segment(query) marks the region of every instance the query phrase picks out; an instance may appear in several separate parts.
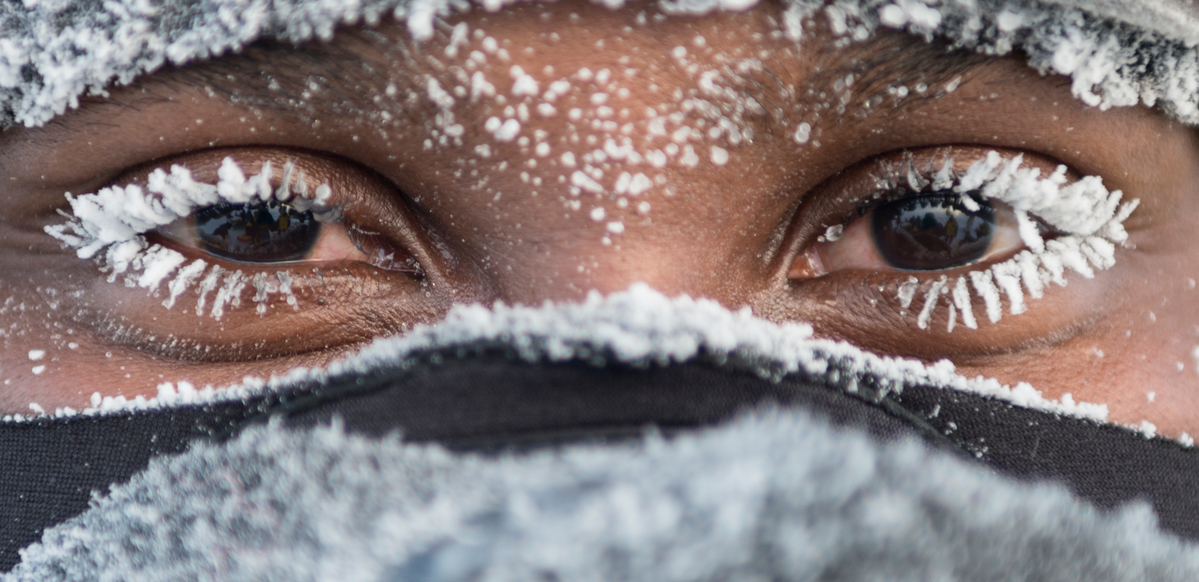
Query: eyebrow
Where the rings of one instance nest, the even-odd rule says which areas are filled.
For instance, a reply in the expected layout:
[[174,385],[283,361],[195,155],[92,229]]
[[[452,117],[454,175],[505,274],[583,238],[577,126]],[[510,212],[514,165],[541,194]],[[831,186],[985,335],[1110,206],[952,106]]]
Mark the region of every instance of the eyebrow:
[[[290,111],[307,106],[313,113],[346,114],[343,105],[362,101],[364,96],[384,92],[388,77],[382,72],[393,64],[370,58],[371,54],[382,54],[381,47],[387,46],[389,56],[401,56],[415,70],[423,60],[411,53],[406,43],[396,42],[381,30],[361,27],[343,32],[332,43],[312,42],[300,45],[263,39],[241,52],[180,69],[176,80],[185,84],[207,86],[234,99],[249,101],[258,106],[275,106]],[[805,80],[806,84],[832,89],[838,81],[853,74],[856,105],[890,87],[921,83],[929,85],[946,84],[959,75],[964,77],[994,57],[978,54],[900,32],[881,31],[869,40],[838,47],[830,41],[812,55],[818,60],[818,69]],[[750,84],[734,87],[753,97],[761,97],[767,88]],[[313,93],[313,82],[321,93],[311,98],[296,99],[300,94]],[[175,80],[154,76],[147,81],[170,83]],[[767,67],[766,73],[775,78],[784,78]],[[413,85],[402,89],[420,92],[421,88]]]
[[[384,94],[389,79],[383,63],[375,63],[366,57],[372,47],[363,45],[373,40],[376,32],[368,28],[342,32],[334,43],[311,42],[299,45],[265,39],[255,43],[242,52],[179,69],[177,74],[147,79],[148,83],[205,87],[238,103],[292,113],[300,112],[323,117],[352,115],[360,111],[360,106],[367,96]],[[408,53],[402,43],[393,43],[393,47],[401,53]],[[402,107],[403,111],[413,114],[413,107]],[[405,87],[405,94],[416,87]]]
[[[112,106],[137,109],[151,103],[172,100],[157,90],[194,91],[197,86],[218,94],[237,104],[315,119],[357,117],[372,109],[372,96],[383,95],[391,81],[401,83],[393,105],[413,124],[421,124],[436,111],[428,99],[407,98],[425,93],[418,85],[420,74],[398,77],[385,74],[394,65],[383,58],[399,58],[416,71],[424,61],[403,42],[397,42],[382,28],[359,27],[340,32],[333,42],[311,42],[300,45],[265,39],[248,46],[244,51],[155,73],[135,82],[132,86],[142,90],[138,95],[89,101],[86,108],[102,110]],[[863,123],[865,118],[846,113],[871,109],[870,100],[892,87],[923,83],[931,87],[948,83],[960,75],[963,82],[997,59],[900,32],[881,31],[869,40],[842,47],[831,38],[810,53],[815,64],[800,82],[814,92],[832,98],[837,86],[852,75],[852,96],[836,119],[837,124]],[[885,116],[912,112],[945,94],[933,90],[922,94],[911,90],[908,97],[875,112]],[[762,103],[771,104],[778,88],[756,80],[738,83],[731,88]],[[788,78],[767,65],[764,73],[777,81]],[[773,103],[776,112],[791,111],[795,104]],[[89,115],[88,125],[104,124],[106,117]],[[758,122],[776,126],[774,115],[765,115]],[[56,117],[49,125],[63,124],[70,115]]]
[[891,32],[876,36],[875,41],[868,44],[859,44],[833,55],[840,69],[857,73],[859,86],[865,85],[876,91],[892,85],[902,84],[915,80],[931,84],[948,82],[958,75],[963,75],[996,57],[982,55],[961,49],[954,49],[945,43],[934,40],[930,41],[903,33]]
[[[935,39],[928,40],[902,32],[884,31],[876,34],[869,42],[858,43],[839,49],[830,47],[818,55],[822,65],[810,78],[810,85],[834,88],[852,75],[852,97],[846,104],[846,111],[854,110],[858,111],[874,109],[877,104],[871,102],[886,94],[891,89],[906,88],[908,92],[905,98],[892,100],[886,109],[876,112],[890,115],[912,113],[946,95],[945,86],[953,82],[963,83],[984,73],[988,64],[995,63],[1000,57],[981,55],[965,49],[956,48]],[[847,114],[841,122],[856,123],[859,118]],[[926,86],[924,91],[918,90],[921,85]]]

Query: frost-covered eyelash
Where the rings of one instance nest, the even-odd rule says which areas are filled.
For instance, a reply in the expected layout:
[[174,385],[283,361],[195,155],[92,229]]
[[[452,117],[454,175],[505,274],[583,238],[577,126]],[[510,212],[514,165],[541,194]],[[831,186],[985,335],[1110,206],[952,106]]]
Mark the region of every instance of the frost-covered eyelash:
[[220,203],[240,204],[274,201],[285,202],[300,212],[311,211],[318,222],[336,222],[342,217],[339,207],[331,204],[333,190],[326,183],[310,190],[304,174],[290,162],[284,165],[278,187],[272,187],[274,169],[270,161],[264,162],[257,174],[248,178],[233,158],[225,158],[219,167],[217,184],[196,182],[187,168],[175,164],[168,172],[160,168],[150,173],[144,185],[109,186],[92,193],[78,196],[66,195],[71,208],[65,224],[46,226],[45,232],[77,251],[79,258],[96,260],[109,275],[110,283],[124,274],[127,285],[144,288],[154,293],[171,274],[176,275],[166,284],[170,295],[163,303],[169,310],[185,291],[195,284],[199,284],[196,314],[203,314],[210,293],[216,292],[209,313],[219,321],[226,305],[239,305],[241,294],[247,284],[254,285],[259,314],[265,312],[267,299],[276,292],[285,295],[289,305],[297,305],[291,288],[296,279],[290,272],[258,273],[251,277],[239,270],[227,270],[198,258],[184,267],[187,258],[180,252],[145,240],[146,233],[188,217],[197,210]]
[[[947,328],[951,333],[959,320],[968,328],[977,329],[970,289],[983,301],[988,320],[995,324],[1003,317],[1001,294],[1007,296],[1011,315],[1025,312],[1025,291],[1033,299],[1041,298],[1048,284],[1066,285],[1065,273],[1068,268],[1090,279],[1096,270],[1106,270],[1114,265],[1116,245],[1124,243],[1128,236],[1122,224],[1138,206],[1138,199],[1121,203],[1122,191],[1108,191],[1099,176],[1088,176],[1067,185],[1066,166],[1060,166],[1050,175],[1042,178],[1040,169],[1023,167],[1022,155],[1007,159],[992,150],[963,173],[954,172],[952,159],[946,158],[939,170],[926,179],[909,159],[880,180],[880,186],[892,189],[902,187],[914,192],[953,191],[961,195],[962,204],[970,210],[978,210],[977,200],[998,200],[1012,207],[1021,238],[1028,248],[1008,260],[958,277],[952,282],[944,275],[923,287],[919,279],[912,277],[899,286],[897,298],[906,311],[922,291],[923,303],[917,317],[918,328],[925,329],[944,296],[949,310]],[[1048,241],[1043,240],[1036,218],[1064,235]]]

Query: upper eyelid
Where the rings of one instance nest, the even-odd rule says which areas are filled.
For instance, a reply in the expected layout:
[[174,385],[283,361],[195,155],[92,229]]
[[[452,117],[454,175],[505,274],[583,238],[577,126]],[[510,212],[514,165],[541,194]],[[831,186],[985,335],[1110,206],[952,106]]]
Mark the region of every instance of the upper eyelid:
[[[175,93],[157,97],[149,104],[130,104],[124,91],[141,91],[137,88],[114,88],[113,97],[88,103],[36,128],[16,128],[5,135],[10,141],[0,151],[0,167],[38,187],[49,184],[39,176],[49,177],[65,191],[89,192],[114,182],[133,169],[216,148],[254,148],[288,150],[305,150],[322,143],[320,154],[335,156],[361,164],[353,149],[339,147],[337,140],[313,140],[314,129],[298,117],[223,99],[208,101],[202,87],[185,86],[180,82],[181,89]],[[176,124],[183,122],[190,131],[159,132],[147,128],[149,122]],[[243,123],[190,125],[191,120],[236,120],[240,117]],[[271,132],[249,131],[255,128],[271,128]]]
[[[975,146],[937,146],[908,150],[899,150],[884,154],[850,165],[848,171],[844,171],[805,194],[792,221],[794,230],[779,268],[784,268],[808,246],[825,234],[827,230],[839,227],[843,228],[859,216],[862,209],[895,197],[883,195],[898,190],[910,190],[918,192],[923,188],[911,188],[906,184],[910,171],[914,171],[926,179],[943,170],[945,161],[951,161],[954,187],[965,172],[987,156],[998,156],[999,161],[1021,159],[1021,167],[1039,168],[1042,179],[1064,167],[1064,184],[1072,184],[1083,178],[1096,179],[1082,176],[1053,157],[1027,151],[1007,149],[1003,155],[994,148]],[[1121,240],[1126,234],[1120,229],[1114,235]],[[1108,203],[1107,207],[1119,211],[1118,204]]]
[[[159,227],[173,223],[200,208],[220,202],[244,203],[257,199],[274,199],[281,194],[289,198],[288,186],[295,184],[306,205],[315,208],[328,219],[335,219],[336,209],[328,204],[333,193],[327,183],[299,188],[303,175],[297,176],[294,181],[277,187],[273,185],[275,173],[268,160],[261,164],[257,174],[246,176],[232,157],[226,157],[217,171],[218,179],[214,185],[194,178],[192,172],[182,165],[172,165],[168,171],[160,166],[146,173],[144,182],[109,186],[90,193],[68,199],[72,210],[66,223],[47,227],[45,232],[77,250],[80,258],[90,258],[101,252],[106,252],[112,268],[122,273],[128,266],[128,251],[120,251],[120,245],[145,245],[142,235]],[[286,176],[291,165],[280,170]]]
[[[1024,249],[1005,261],[982,268],[971,269],[964,275],[934,273],[939,279],[922,281],[909,275],[908,292],[899,295],[902,307],[907,310],[918,288],[926,296],[917,321],[918,328],[925,329],[945,290],[953,288],[948,325],[952,330],[956,310],[961,310],[968,327],[974,327],[969,286],[984,300],[988,320],[996,323],[1003,317],[1000,295],[1007,295],[1010,314],[1015,315],[1024,312],[1025,290],[1032,299],[1041,297],[1044,289],[1053,284],[1064,286],[1067,269],[1091,279],[1097,270],[1105,270],[1115,265],[1115,249],[1129,238],[1122,224],[1136,208],[1139,200],[1124,201],[1121,190],[1108,191],[1098,176],[1086,176],[1076,180],[1067,179],[1068,169],[1063,164],[1045,177],[1038,169],[1021,168],[1023,154],[1007,158],[994,151],[988,151],[985,156],[972,164],[965,172],[953,171],[956,193],[978,193],[981,198],[999,200],[1012,206]],[[1040,218],[1060,232],[1061,236],[1045,241],[1038,223],[1031,220],[1032,215]],[[955,162],[945,162],[941,183],[933,186],[943,186]],[[891,175],[890,187],[898,186]],[[922,284],[931,282],[932,286],[924,289]]]
[[[959,178],[975,163],[991,152],[1001,153],[1003,160],[1022,157],[1022,166],[1039,168],[1043,177],[1065,165],[1067,179],[1072,182],[1080,177],[1077,171],[1055,158],[1035,152],[999,147],[949,145],[897,150],[873,156],[869,159],[851,164],[843,171],[824,184],[813,189],[821,196],[829,196],[828,189],[839,190],[849,181],[856,192],[835,193],[843,205],[851,208],[845,212],[846,219],[851,219],[858,213],[884,202],[929,191],[928,187],[935,184],[937,175],[945,171],[944,162],[949,161],[951,165],[948,181],[940,185],[949,190],[958,185]],[[909,180],[913,175],[922,182],[913,185]],[[868,180],[871,184],[862,186]]]
[[940,169],[931,178],[921,174],[915,162],[908,162],[908,172],[891,175],[883,188],[906,189],[911,193],[951,190],[967,200],[975,197],[999,200],[1012,206],[1016,212],[1039,217],[1054,227],[1078,234],[1090,235],[1098,230],[1117,210],[1122,194],[1120,190],[1110,191],[1103,186],[1101,176],[1072,177],[1069,167],[1060,163],[1050,173],[1037,164],[1025,164],[1025,152],[1005,156],[991,149],[984,157],[974,160],[966,170],[959,170],[956,158],[945,157]]

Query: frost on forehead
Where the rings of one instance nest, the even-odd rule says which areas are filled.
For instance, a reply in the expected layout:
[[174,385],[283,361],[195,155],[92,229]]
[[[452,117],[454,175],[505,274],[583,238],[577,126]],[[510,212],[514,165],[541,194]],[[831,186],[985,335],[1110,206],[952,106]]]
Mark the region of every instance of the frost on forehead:
[[[754,141],[754,119],[767,114],[756,98],[743,89],[765,70],[759,58],[767,46],[756,40],[731,47],[713,47],[697,32],[663,52],[634,58],[620,47],[626,36],[596,39],[593,59],[583,62],[553,58],[562,37],[555,31],[536,36],[533,42],[492,29],[487,21],[445,27],[446,44],[427,56],[435,71],[412,73],[421,78],[409,83],[407,103],[421,102],[435,111],[426,127],[398,126],[397,131],[417,131],[424,148],[447,155],[442,171],[493,202],[512,194],[506,185],[485,178],[506,173],[519,176],[521,196],[559,198],[567,211],[579,214],[602,226],[597,235],[609,246],[625,232],[628,215],[649,215],[655,196],[673,196],[680,188],[671,181],[678,175],[701,166],[722,166],[734,162],[737,148]],[[655,24],[642,10],[622,34],[652,38]],[[467,129],[462,120],[478,119],[480,123]]]
[[[0,126],[38,126],[76,105],[81,95],[101,93],[114,84],[125,84],[168,63],[178,65],[240,49],[261,37],[296,43],[331,38],[339,24],[376,23],[388,16],[405,22],[416,39],[432,37],[435,19],[471,8],[469,0],[363,0],[355,2],[299,0],[283,3],[266,0],[202,0],[148,4],[138,0],[30,1],[0,5]],[[929,38],[941,37],[956,46],[998,56],[1020,51],[1040,71],[1072,76],[1077,97],[1097,106],[1157,105],[1187,123],[1199,123],[1199,25],[1180,2],[1072,2],[1076,6],[1094,5],[1094,12],[1031,1],[945,2],[938,0],[790,0],[779,25],[798,40],[807,20],[824,17],[834,31],[850,41],[863,41],[880,28],[900,29]],[[658,0],[656,7],[664,14],[694,15],[719,10],[741,11],[753,7],[755,0]],[[480,0],[483,10],[500,10],[513,0]],[[625,0],[598,0],[604,7],[621,8]],[[1113,9],[1116,4],[1127,4],[1128,10]]]

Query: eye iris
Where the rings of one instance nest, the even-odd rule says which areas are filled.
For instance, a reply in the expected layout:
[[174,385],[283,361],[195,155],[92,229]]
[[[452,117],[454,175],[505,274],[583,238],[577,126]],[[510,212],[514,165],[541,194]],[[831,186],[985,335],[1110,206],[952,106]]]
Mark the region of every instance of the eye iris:
[[936,270],[952,268],[972,263],[985,255],[991,244],[995,231],[994,210],[987,201],[980,201],[978,211],[971,211],[964,207],[958,195],[935,193],[881,204],[874,210],[871,227],[874,240],[880,255],[895,268],[910,270]]
[[320,234],[320,225],[309,211],[301,212],[289,205],[277,202],[253,204],[219,204],[199,210],[195,215],[199,241],[205,249],[214,255],[233,261],[255,263],[270,263],[302,260],[310,253]]

